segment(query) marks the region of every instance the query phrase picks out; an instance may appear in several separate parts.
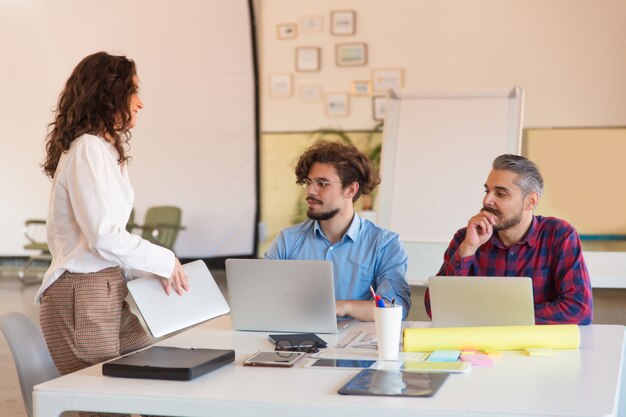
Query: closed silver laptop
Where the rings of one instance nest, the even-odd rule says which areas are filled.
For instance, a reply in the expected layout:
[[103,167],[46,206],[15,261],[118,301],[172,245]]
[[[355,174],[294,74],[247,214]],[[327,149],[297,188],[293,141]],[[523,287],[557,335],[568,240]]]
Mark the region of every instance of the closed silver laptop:
[[146,276],[128,282],[128,289],[138,308],[151,334],[155,337],[160,337],[228,313],[229,307],[220,290],[205,263],[201,259],[183,265],[189,284],[189,291],[180,296],[172,287],[169,297],[165,292],[160,278],[155,275]]
[[428,283],[430,298],[433,327],[499,326],[518,325],[535,325],[532,280],[528,277],[510,277],[436,276],[429,278]]
[[332,263],[327,261],[243,259],[227,259],[225,264],[230,311],[233,330],[321,333],[336,333],[338,329],[335,304],[333,272]]

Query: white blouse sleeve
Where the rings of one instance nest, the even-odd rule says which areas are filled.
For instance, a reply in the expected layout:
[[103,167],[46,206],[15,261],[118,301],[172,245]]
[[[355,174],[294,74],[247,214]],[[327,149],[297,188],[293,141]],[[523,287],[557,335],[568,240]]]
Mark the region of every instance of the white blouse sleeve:
[[74,156],[67,167],[67,186],[75,218],[90,248],[105,259],[116,263],[125,269],[134,269],[153,273],[169,279],[174,269],[175,256],[172,251],[149,242],[136,235],[128,233],[125,228],[125,210],[128,203],[132,206],[133,192],[127,180],[122,174],[119,165],[108,149],[106,143],[94,140],[75,143]]

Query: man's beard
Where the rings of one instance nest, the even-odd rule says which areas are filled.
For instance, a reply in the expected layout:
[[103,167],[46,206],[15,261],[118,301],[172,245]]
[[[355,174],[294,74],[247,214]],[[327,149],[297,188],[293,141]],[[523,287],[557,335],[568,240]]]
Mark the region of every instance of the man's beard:
[[319,213],[315,213],[311,211],[311,209],[307,210],[307,216],[312,220],[323,221],[331,219],[339,213],[340,209],[337,208],[326,212]]
[[[523,216],[523,210],[520,210],[518,214],[512,217],[507,218],[503,218],[501,222],[493,225],[493,229],[495,232],[500,231],[506,230],[515,226],[521,223]],[[481,210],[489,212],[497,216],[501,216],[501,212],[497,210],[485,207]]]

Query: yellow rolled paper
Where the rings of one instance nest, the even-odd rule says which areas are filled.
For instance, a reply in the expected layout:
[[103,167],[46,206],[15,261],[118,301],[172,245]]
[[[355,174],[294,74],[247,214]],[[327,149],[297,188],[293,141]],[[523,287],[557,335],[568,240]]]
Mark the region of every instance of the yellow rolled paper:
[[520,350],[528,348],[561,349],[578,349],[580,342],[579,329],[577,325],[567,325],[509,326],[465,327],[451,328],[408,328],[404,330],[404,352],[429,352],[437,350]]

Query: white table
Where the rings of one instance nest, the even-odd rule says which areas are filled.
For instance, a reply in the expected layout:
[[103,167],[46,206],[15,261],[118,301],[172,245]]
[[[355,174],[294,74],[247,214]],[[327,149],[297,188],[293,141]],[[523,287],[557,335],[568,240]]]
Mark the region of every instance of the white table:
[[[100,364],[39,385],[34,390],[34,417],[57,416],[68,410],[120,412],[180,416],[290,416],[307,417],[356,415],[360,417],[401,416],[493,416],[625,416],[626,412],[622,401],[618,412],[619,398],[625,396],[626,384],[620,386],[624,367],[625,327],[615,325],[581,326],[581,350],[559,351],[556,356],[530,357],[520,352],[503,352],[492,367],[473,367],[468,374],[452,374],[433,398],[411,398],[344,396],[337,394],[337,390],[354,375],[356,371],[302,368],[302,363],[287,369],[242,367],[242,361],[258,350],[270,350],[274,347],[267,339],[267,333],[231,331],[229,317],[225,316],[179,334],[160,344],[181,347],[235,348],[236,362],[189,382],[127,379],[102,376]],[[337,336],[323,336],[331,347],[348,332],[373,328],[373,323],[355,323]],[[414,326],[427,325],[416,322]]]

